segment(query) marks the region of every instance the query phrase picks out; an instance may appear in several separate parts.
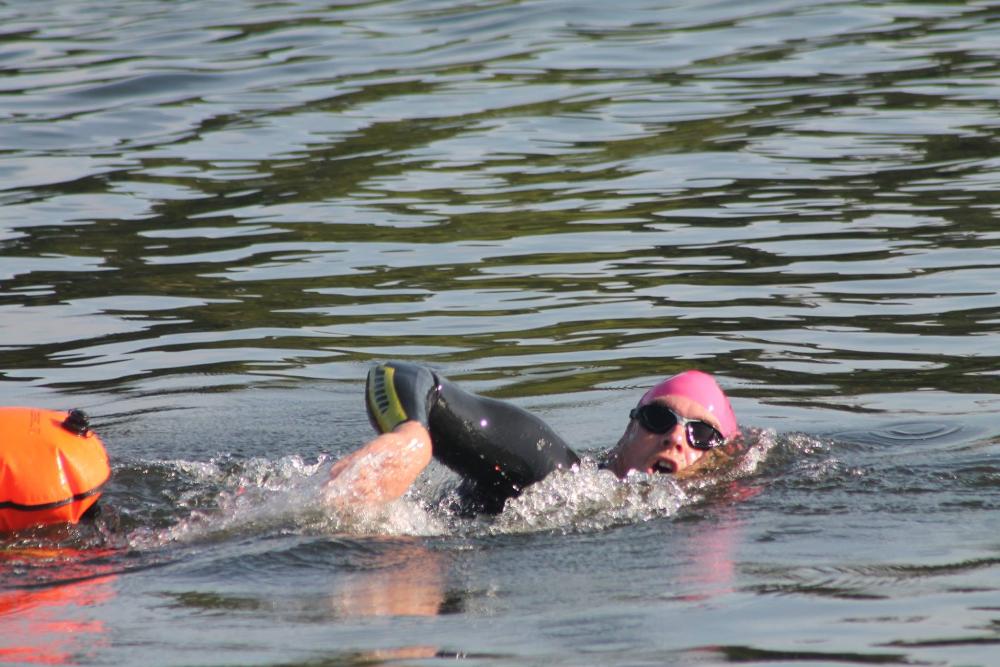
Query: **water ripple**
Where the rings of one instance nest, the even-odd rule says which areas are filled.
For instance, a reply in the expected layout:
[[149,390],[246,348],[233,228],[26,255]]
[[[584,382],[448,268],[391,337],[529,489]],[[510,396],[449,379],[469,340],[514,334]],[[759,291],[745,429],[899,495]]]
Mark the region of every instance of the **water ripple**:
[[[341,622],[393,607],[364,604],[379,592],[372,579],[339,578],[326,596],[275,598],[225,589],[227,567],[240,569],[256,582],[348,569],[353,551],[330,536],[346,525],[327,520],[308,495],[316,471],[304,462],[338,454],[368,435],[358,398],[366,364],[385,357],[413,358],[476,390],[520,401],[542,413],[587,451],[605,448],[617,435],[637,390],[691,366],[716,372],[732,396],[748,434],[764,448],[743,470],[748,491],[735,501],[719,488],[624,490],[595,484],[577,493],[554,482],[500,518],[496,534],[426,511],[433,488],[390,517],[365,517],[352,526],[376,538],[443,535],[482,542],[461,594],[422,598],[424,609],[479,609],[498,622],[497,637],[539,635],[504,617],[490,557],[551,533],[600,545],[602,561],[589,563],[604,575],[575,581],[560,571],[558,600],[570,596],[583,609],[615,598],[594,579],[622,579],[601,567],[619,556],[656,582],[679,552],[656,552],[656,565],[614,540],[665,527],[673,538],[730,513],[746,524],[735,594],[763,601],[769,627],[792,627],[797,642],[827,643],[799,654],[773,632],[732,637],[719,650],[725,659],[936,662],[948,641],[967,663],[983,662],[971,642],[993,637],[958,624],[929,632],[941,618],[982,618],[974,592],[994,590],[998,365],[997,103],[1000,101],[995,8],[988,3],[429,1],[168,3],[62,3],[49,0],[0,6],[0,403],[81,403],[104,421],[118,479],[107,494],[127,534],[148,553],[166,553],[179,578],[168,592],[151,582],[148,594],[173,614],[223,613],[252,625],[254,609],[279,622],[283,613],[323,630],[312,646],[353,645],[357,635],[336,634]],[[688,624],[685,644],[635,619],[633,610],[601,609],[602,634],[637,638],[624,660],[662,662],[717,643],[702,628],[726,627],[737,632],[746,620]],[[480,643],[472,651],[526,662],[619,663],[621,655],[586,658],[554,634],[527,647]],[[871,621],[881,635],[872,642],[842,630],[844,617],[906,619],[899,607],[923,595],[937,611],[913,624],[937,645],[919,644],[904,621]],[[324,660],[276,640],[266,662]],[[639,596],[644,614],[661,600],[682,605],[687,588]],[[219,646],[195,632],[179,639],[208,656]],[[467,637],[441,632],[441,645],[465,648]],[[669,607],[666,616],[683,621],[697,610]],[[162,649],[158,638],[133,645],[150,652]]]

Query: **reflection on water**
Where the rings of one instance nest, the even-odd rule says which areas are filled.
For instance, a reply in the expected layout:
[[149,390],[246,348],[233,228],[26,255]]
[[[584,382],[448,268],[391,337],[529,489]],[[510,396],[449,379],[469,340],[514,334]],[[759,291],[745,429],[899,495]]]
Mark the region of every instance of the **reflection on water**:
[[104,622],[93,619],[93,607],[108,603],[114,596],[114,577],[73,583],[53,588],[0,592],[0,623],[4,627],[0,637],[0,661],[9,664],[78,664],[81,657],[92,655],[108,645],[107,628]]
[[83,550],[51,546],[31,547],[8,541],[0,549],[0,662],[7,664],[78,664],[82,658],[94,655],[109,644],[107,624],[94,616],[95,608],[111,604],[116,594],[116,575],[106,573],[116,570],[110,559],[116,554],[109,550]]
[[331,607],[337,616],[355,617],[376,616],[428,616],[440,614],[445,601],[444,582],[444,570],[440,555],[415,543],[391,554],[397,562],[381,567],[377,558],[371,563],[372,567],[380,569],[375,573],[369,571],[352,573],[337,582],[337,588],[331,596]]
[[[991,4],[765,0],[749,3],[498,1],[256,2],[200,4],[40,1],[0,5],[0,403],[88,408],[115,464],[102,521],[85,530],[4,543],[3,592],[13,605],[0,624],[59,617],[130,638],[127,645],[87,639],[101,664],[185,663],[195,654],[221,663],[356,664],[414,658],[468,654],[505,662],[595,664],[711,661],[989,664],[996,641],[997,380],[1000,300],[997,15]],[[587,469],[532,489],[492,523],[458,520],[436,505],[450,480],[434,469],[410,498],[383,517],[330,517],[311,494],[326,465],[369,435],[359,392],[368,362],[389,357],[418,359],[476,391],[519,401],[591,455],[613,443],[638,392],[668,373],[691,367],[718,372],[748,433],[761,443],[722,484],[612,484]],[[59,634],[4,647],[34,647],[58,662],[92,655]],[[19,549],[73,549],[79,555],[30,566]],[[105,583],[129,587],[130,595],[88,596]]]
[[167,5],[95,7],[55,14],[48,2],[6,8],[11,48],[0,137],[12,148],[4,157],[0,366],[14,385],[121,391],[166,376],[262,376],[356,377],[355,363],[388,355],[426,358],[461,375],[508,379],[505,390],[544,394],[628,382],[693,363],[705,365],[784,397],[862,392],[890,375],[899,390],[975,391],[995,372],[997,289],[994,177],[996,77],[988,9],[972,4],[911,8],[769,2],[750,8],[508,4],[291,7],[242,3],[188,15]]

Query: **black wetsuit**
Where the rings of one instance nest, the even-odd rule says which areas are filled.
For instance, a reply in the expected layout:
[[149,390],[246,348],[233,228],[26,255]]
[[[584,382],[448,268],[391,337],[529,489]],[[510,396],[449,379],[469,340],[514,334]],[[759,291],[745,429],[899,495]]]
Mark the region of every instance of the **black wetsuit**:
[[388,432],[406,420],[415,420],[426,426],[431,434],[433,457],[463,477],[463,494],[468,502],[467,509],[492,513],[499,512],[507,499],[521,493],[525,487],[542,479],[556,469],[569,467],[579,462],[579,456],[541,419],[512,404],[466,392],[422,366],[400,362],[389,362],[370,369],[366,390],[366,404],[371,422],[381,432]]

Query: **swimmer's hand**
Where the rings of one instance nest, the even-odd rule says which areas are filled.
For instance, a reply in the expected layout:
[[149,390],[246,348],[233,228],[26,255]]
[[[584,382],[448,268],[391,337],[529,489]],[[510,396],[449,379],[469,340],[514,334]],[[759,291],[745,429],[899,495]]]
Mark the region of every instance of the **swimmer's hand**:
[[422,424],[412,420],[401,423],[393,430],[382,434],[334,464],[330,471],[330,480],[323,486],[327,501],[337,509],[346,509],[379,506],[396,500],[404,494],[431,460],[432,452],[430,433]]
[[430,412],[436,396],[440,390],[438,378],[428,369],[414,364],[395,361],[372,367],[369,371],[366,386],[366,407],[370,420],[377,430],[382,433],[388,432],[409,419],[428,427]]

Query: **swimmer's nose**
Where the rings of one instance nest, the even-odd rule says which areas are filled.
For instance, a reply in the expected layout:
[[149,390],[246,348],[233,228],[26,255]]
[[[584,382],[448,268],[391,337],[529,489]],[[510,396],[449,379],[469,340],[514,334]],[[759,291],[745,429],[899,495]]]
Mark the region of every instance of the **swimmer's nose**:
[[681,450],[687,441],[685,429],[682,425],[678,424],[667,433],[667,445],[672,448]]

